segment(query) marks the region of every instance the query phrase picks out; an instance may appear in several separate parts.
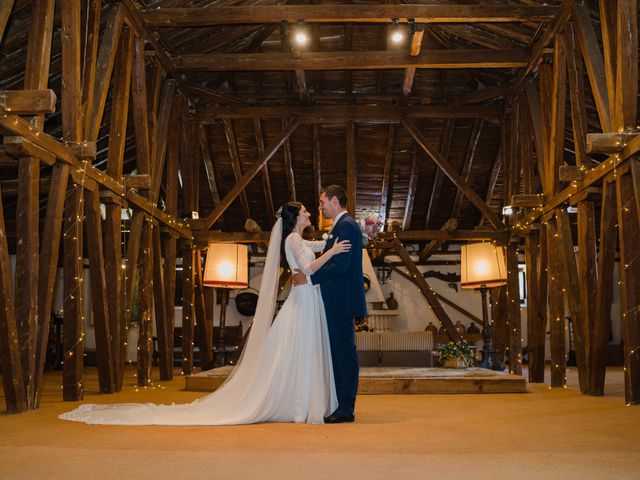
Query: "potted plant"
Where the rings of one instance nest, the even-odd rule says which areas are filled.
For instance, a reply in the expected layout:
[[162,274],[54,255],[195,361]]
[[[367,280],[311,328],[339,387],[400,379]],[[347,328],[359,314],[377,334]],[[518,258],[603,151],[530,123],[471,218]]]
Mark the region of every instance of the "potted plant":
[[473,366],[475,363],[475,355],[473,347],[465,341],[459,342],[449,342],[439,349],[439,360],[441,365],[446,368],[465,368]]

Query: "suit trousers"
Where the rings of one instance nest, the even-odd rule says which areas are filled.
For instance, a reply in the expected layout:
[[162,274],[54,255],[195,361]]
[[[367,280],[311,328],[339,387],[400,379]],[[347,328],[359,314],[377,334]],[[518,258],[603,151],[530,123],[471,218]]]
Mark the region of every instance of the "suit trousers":
[[355,344],[354,327],[355,319],[352,317],[332,317],[327,319],[331,353],[338,404],[338,411],[346,413],[354,413],[356,395],[358,386],[359,370],[358,358]]

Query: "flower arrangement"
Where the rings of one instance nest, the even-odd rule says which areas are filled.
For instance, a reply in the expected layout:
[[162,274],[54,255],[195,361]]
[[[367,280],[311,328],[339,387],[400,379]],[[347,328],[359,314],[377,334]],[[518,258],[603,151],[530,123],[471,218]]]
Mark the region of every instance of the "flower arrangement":
[[474,349],[465,341],[460,342],[449,342],[438,350],[439,352],[439,360],[441,365],[447,367],[461,368],[474,366],[475,358]]
[[363,239],[363,245],[367,245],[369,241],[373,241],[382,233],[383,229],[383,223],[378,213],[373,211],[366,211],[363,218],[359,223]]

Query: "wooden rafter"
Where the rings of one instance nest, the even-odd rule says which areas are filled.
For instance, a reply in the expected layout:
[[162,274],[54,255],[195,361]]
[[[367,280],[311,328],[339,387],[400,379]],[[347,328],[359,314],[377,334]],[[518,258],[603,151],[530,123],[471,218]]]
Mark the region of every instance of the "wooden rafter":
[[[411,40],[409,50],[409,55],[416,56],[419,54],[425,29],[423,25],[419,25],[411,37]],[[402,87],[402,95],[405,100],[409,96],[411,92],[416,71],[414,67],[405,69]]]
[[411,165],[409,175],[409,181],[406,201],[405,202],[405,206],[402,223],[402,230],[409,230],[413,211],[413,207],[417,185],[418,171],[419,169],[417,159],[418,153],[418,149],[415,145],[410,153],[411,161]]
[[[482,119],[476,119],[473,125],[471,135],[467,147],[461,176],[464,182],[468,182],[471,174],[471,169],[482,130],[483,124]],[[457,218],[459,217],[462,204],[462,192],[458,190],[455,197],[451,212],[451,218]]]
[[207,182],[213,203],[215,209],[220,203],[220,198],[217,186],[214,166],[209,146],[209,142],[205,126],[201,124],[199,127],[199,140],[200,148],[207,178]]
[[154,27],[174,27],[248,24],[279,23],[283,21],[294,22],[301,20],[310,23],[390,23],[395,17],[404,23],[413,18],[416,23],[459,23],[482,22],[548,22],[553,20],[559,10],[555,7],[536,6],[473,5],[383,5],[332,5],[330,9],[320,5],[227,6],[200,8],[166,8],[142,11],[142,17],[147,25]]
[[[425,261],[443,244],[443,240],[431,240],[421,251],[419,257],[421,262]],[[451,232],[457,229],[458,225],[458,218],[451,218],[446,221],[441,230]]]
[[504,225],[488,206],[459,175],[448,161],[436,150],[431,146],[426,138],[416,127],[410,120],[403,120],[402,123],[419,145],[447,176],[463,193],[471,202],[475,206],[486,216],[490,224],[497,229],[501,229],[505,227]]
[[395,125],[389,125],[388,130],[387,144],[386,144],[384,168],[381,191],[380,210],[381,220],[383,225],[386,225],[388,215],[389,205],[390,204],[389,199],[390,191],[392,191],[392,164],[395,139]]
[[[227,140],[229,153],[233,170],[234,177],[236,182],[239,182],[243,174],[237,147],[237,142],[232,122],[230,119],[224,119],[225,134]],[[246,219],[251,218],[251,214],[248,199],[244,189],[240,193],[240,197],[243,214]]]
[[410,106],[405,107],[389,105],[379,106],[357,105],[334,105],[330,106],[320,105],[316,106],[276,106],[254,107],[201,107],[198,111],[199,119],[206,124],[220,118],[287,118],[292,115],[299,117],[300,121],[306,123],[342,123],[348,121],[354,121],[362,123],[398,123],[404,118],[416,119],[423,118],[484,118],[495,123],[503,116],[502,108],[494,106],[469,106],[465,107],[445,106]]
[[527,56],[525,51],[521,49],[484,50],[480,49],[430,50],[421,50],[420,55],[412,56],[405,52],[391,51],[370,51],[365,55],[360,52],[306,52],[296,59],[287,53],[199,54],[185,54],[174,57],[174,63],[177,71],[257,71],[274,70],[278,71],[313,70],[365,70],[403,68],[455,69],[466,68],[501,68],[522,67],[527,65]]
[[346,125],[346,146],[347,168],[347,205],[348,211],[351,216],[355,216],[356,196],[356,186],[357,182],[356,175],[356,139],[355,124],[349,121]]
[[[284,162],[285,172],[287,180],[287,184],[289,193],[289,199],[295,202],[297,197],[296,193],[295,174],[294,176],[293,162],[291,150],[291,146],[289,138],[285,139],[282,147],[283,149]],[[282,128],[285,129],[287,125],[287,121],[284,118],[282,121]],[[264,168],[262,169],[263,173],[267,167],[266,163]]]
[[[442,170],[438,168],[435,175],[428,205],[424,224],[424,228],[429,228],[432,222],[437,209],[440,192],[444,178],[444,174]],[[454,120],[448,119],[443,130],[439,149],[441,154],[444,158],[448,158],[452,139],[453,138]]]
[[202,222],[194,222],[194,225],[202,226],[200,228],[209,229],[215,223],[229,206],[255,176],[267,163],[277,150],[299,125],[299,122],[295,117],[283,130],[270,146],[266,149],[264,153],[257,161],[251,169],[246,172],[243,176],[227,195],[223,198],[219,207],[215,208],[213,212]]

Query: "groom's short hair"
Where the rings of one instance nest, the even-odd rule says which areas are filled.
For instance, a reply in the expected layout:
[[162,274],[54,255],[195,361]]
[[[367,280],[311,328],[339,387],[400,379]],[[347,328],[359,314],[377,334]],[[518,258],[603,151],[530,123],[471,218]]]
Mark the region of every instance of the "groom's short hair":
[[324,187],[320,190],[320,194],[326,194],[327,199],[331,200],[331,198],[336,197],[338,200],[341,207],[346,208],[347,204],[347,196],[345,190],[341,187],[337,185],[328,185],[330,186]]

